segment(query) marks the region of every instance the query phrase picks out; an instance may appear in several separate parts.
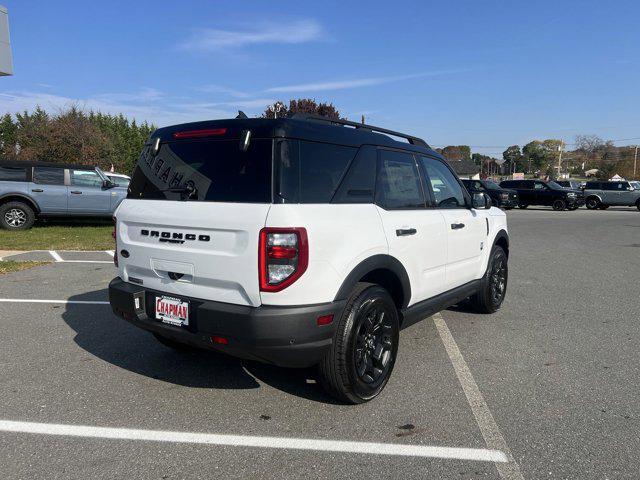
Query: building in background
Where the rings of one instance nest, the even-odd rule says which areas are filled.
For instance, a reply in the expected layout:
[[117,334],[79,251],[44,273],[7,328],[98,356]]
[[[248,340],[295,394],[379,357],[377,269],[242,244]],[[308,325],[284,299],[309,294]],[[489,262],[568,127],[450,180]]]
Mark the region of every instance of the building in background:
[[13,68],[12,55],[10,41],[9,29],[8,12],[6,7],[0,5],[0,76],[13,75]]

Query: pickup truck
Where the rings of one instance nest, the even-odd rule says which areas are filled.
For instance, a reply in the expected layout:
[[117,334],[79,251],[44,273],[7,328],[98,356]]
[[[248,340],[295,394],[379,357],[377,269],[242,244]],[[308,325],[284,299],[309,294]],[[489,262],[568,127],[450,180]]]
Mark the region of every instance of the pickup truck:
[[127,189],[115,186],[98,167],[82,165],[65,165],[52,163],[19,161],[0,161],[0,227],[10,230],[24,230],[30,228],[37,217],[110,217],[127,194]]

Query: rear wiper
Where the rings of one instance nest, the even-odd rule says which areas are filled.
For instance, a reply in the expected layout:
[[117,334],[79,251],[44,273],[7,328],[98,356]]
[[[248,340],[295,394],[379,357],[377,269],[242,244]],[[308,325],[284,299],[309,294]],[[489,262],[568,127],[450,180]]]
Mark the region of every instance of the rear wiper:
[[197,194],[197,190],[192,184],[188,184],[183,187],[173,187],[165,189],[160,190],[160,192],[167,192],[183,194],[187,195],[186,199],[190,198]]

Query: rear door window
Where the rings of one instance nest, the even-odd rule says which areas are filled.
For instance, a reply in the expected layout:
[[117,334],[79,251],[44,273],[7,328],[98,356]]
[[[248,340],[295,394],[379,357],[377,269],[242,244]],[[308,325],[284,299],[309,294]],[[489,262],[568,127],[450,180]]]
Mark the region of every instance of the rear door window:
[[0,181],[20,181],[24,182],[27,178],[27,169],[24,167],[18,167],[0,166]]
[[386,209],[407,209],[424,208],[426,205],[421,183],[414,157],[410,154],[396,151],[380,150],[376,190],[376,203]]
[[33,176],[33,182],[38,184],[57,185],[64,185],[64,169],[55,167],[34,167]]
[[240,149],[238,140],[182,140],[163,143],[157,154],[153,155],[149,146],[145,146],[131,181],[128,198],[145,199],[207,201],[214,202],[271,203],[272,139],[252,139],[246,152]]

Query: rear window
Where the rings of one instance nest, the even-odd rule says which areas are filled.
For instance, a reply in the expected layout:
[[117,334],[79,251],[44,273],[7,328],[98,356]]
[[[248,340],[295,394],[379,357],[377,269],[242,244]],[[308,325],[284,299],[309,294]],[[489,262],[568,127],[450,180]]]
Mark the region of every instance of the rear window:
[[178,141],[163,143],[155,156],[148,145],[144,148],[130,184],[128,198],[145,199],[207,201],[214,202],[271,203],[272,146],[274,142],[270,139],[252,139],[247,151],[241,151],[239,141],[235,140],[208,140]]
[[26,181],[27,175],[27,171],[25,167],[6,167],[0,166],[0,181]]

